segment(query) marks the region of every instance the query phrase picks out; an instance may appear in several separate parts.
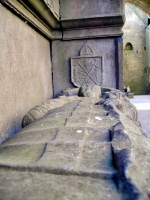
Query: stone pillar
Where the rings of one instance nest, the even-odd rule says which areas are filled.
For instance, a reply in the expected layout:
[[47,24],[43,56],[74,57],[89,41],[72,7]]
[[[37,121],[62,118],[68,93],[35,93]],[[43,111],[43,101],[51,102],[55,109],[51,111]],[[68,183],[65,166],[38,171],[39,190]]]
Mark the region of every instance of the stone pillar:
[[116,88],[123,91],[123,86],[124,88],[123,81],[123,66],[124,68],[123,59],[123,39],[122,37],[118,37],[117,39],[116,37],[116,73],[117,77],[116,82]]
[[150,24],[146,29],[146,63],[147,67],[150,67]]
[[[57,37],[55,37],[55,41],[52,42],[52,51],[53,73],[54,95],[57,96],[63,89],[68,88],[78,87],[85,84],[94,84],[121,89],[123,88],[123,62],[122,27],[124,23],[124,0],[110,0],[106,1],[100,0],[93,0],[92,2],[89,0],[64,0],[60,2],[60,6],[61,28],[62,34],[57,34]],[[82,49],[87,49],[86,55],[81,55]],[[60,33],[60,29],[57,29],[55,33],[59,33]],[[78,83],[74,83],[75,78]]]

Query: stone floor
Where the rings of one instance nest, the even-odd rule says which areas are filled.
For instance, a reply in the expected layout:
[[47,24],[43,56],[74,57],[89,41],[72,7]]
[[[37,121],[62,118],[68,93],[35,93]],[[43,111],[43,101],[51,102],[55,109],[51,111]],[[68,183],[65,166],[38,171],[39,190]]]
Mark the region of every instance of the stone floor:
[[141,123],[143,132],[150,138],[150,95],[135,95],[133,99],[130,99],[130,102],[134,104],[136,107],[138,111],[139,120]]

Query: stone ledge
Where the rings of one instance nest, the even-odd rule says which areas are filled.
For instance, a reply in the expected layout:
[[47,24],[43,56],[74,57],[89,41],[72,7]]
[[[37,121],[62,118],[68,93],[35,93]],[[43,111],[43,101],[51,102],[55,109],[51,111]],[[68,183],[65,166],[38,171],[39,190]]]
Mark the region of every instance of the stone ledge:
[[123,25],[125,21],[125,16],[123,15],[117,15],[113,16],[97,16],[90,18],[71,19],[61,19],[61,25],[63,29],[68,29],[88,27],[96,27],[113,26],[123,26]]
[[123,31],[122,33],[121,27],[117,27],[111,26],[113,27],[94,27],[78,29],[64,30],[63,31],[63,38],[61,39],[65,40],[80,39],[82,39],[97,38],[114,37],[119,37],[123,36]]
[[[59,21],[53,13],[48,7],[47,5],[46,9],[46,13],[44,6],[47,4],[43,2],[41,4],[39,0],[37,1],[33,1],[33,5],[28,4],[27,2],[25,3],[21,0],[19,2],[15,0],[5,0],[1,1],[2,5],[9,9],[12,12],[20,18],[26,23],[48,38],[53,39],[54,37],[52,30],[54,27],[58,25],[59,27]],[[36,10],[34,7],[35,2],[36,2],[37,6]],[[39,13],[40,11],[39,9],[43,10],[42,11],[40,15]],[[41,6],[43,7],[40,7]]]

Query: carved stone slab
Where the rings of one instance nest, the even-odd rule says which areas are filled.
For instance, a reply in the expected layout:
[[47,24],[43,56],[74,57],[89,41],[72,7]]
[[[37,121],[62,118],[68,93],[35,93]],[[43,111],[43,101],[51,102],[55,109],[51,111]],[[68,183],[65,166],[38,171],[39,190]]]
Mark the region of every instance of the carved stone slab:
[[90,46],[85,45],[81,50],[80,52],[80,56],[71,58],[71,80],[74,85],[78,87],[80,87],[83,85],[101,85],[103,81],[103,56],[95,56],[95,54],[93,50]]

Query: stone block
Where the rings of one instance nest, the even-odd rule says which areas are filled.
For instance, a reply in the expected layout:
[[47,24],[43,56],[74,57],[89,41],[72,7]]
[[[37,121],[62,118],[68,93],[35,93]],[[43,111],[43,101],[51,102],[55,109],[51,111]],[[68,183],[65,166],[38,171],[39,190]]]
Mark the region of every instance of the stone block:
[[96,85],[83,85],[85,86],[81,86],[79,90],[78,95],[80,97],[91,97],[100,98],[101,96],[101,90],[100,86]]
[[[76,197],[77,200],[82,199],[104,199],[139,199],[142,193],[145,200],[149,193],[149,171],[150,161],[149,154],[150,150],[149,141],[142,133],[137,121],[137,110],[132,105],[127,97],[117,90],[105,88],[103,91],[107,91],[107,95],[104,100],[91,97],[84,97],[64,105],[64,106],[50,110],[45,116],[25,128],[15,136],[0,145],[0,170],[1,180],[5,180],[0,186],[2,195],[8,200],[9,195],[8,191],[10,188],[11,198],[17,196],[23,193],[25,197],[30,197],[29,190],[33,198],[39,199],[38,192],[32,193],[35,187],[42,191],[46,189],[48,183],[48,190],[42,195],[51,195],[52,197],[59,194],[58,191],[64,191],[61,195],[61,199],[71,196],[75,192],[80,195]],[[100,191],[104,193],[103,197],[99,196],[99,190],[95,193],[93,192],[97,186],[101,187]],[[87,198],[85,192],[90,184],[90,190],[88,190],[90,198]],[[118,109],[118,105],[123,105],[123,110]],[[79,179],[83,183],[78,187]],[[49,193],[50,187],[55,188]],[[105,185],[98,185],[102,182]],[[27,184],[26,188],[23,184]],[[103,187],[107,187],[106,191]],[[55,120],[59,123],[54,123]],[[24,177],[23,182],[21,177]]]
[[[90,39],[86,40],[64,41],[53,41],[52,46],[53,58],[53,76],[54,92],[54,96],[57,97],[59,93],[61,93],[63,89],[70,88],[74,88],[73,82],[72,84],[71,81],[71,58],[77,57],[80,55],[80,51],[85,45],[91,47],[95,53],[95,56],[100,57],[102,56],[104,61],[103,65],[103,69],[101,69],[103,79],[100,79],[101,85],[101,87],[109,87],[116,88],[116,83],[118,79],[118,75],[117,71],[118,67],[116,61],[116,53],[115,40],[116,39],[112,38],[103,39],[105,38],[101,39]],[[57,56],[55,53],[53,52],[57,52]],[[84,77],[87,74],[83,74]]]
[[[67,20],[86,19],[84,23],[88,26],[88,18],[93,18],[99,17],[103,18],[103,26],[104,25],[106,20],[104,18],[105,16],[109,17],[110,15],[111,19],[109,21],[109,22],[112,21],[113,23],[113,16],[120,16],[124,14],[124,1],[122,0],[112,0],[114,1],[109,0],[104,2],[103,0],[95,0],[91,2],[90,0],[75,0],[77,1],[69,0],[65,0],[61,2],[60,3],[60,10],[61,18],[62,22],[67,22]],[[99,19],[99,23],[102,20],[102,19]],[[64,25],[63,23],[62,27]],[[108,20],[107,23],[108,25]]]

